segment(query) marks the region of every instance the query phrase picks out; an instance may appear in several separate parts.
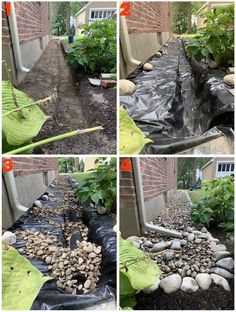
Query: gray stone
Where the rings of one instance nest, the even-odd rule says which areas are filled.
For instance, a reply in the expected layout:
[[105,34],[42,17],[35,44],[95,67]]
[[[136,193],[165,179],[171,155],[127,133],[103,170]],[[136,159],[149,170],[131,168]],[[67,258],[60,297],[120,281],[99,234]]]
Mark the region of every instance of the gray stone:
[[152,248],[153,247],[153,243],[151,241],[147,240],[144,244],[145,247]]
[[208,230],[204,227],[202,227],[201,232],[204,233],[208,233]]
[[13,233],[9,231],[6,231],[2,236],[2,241],[3,241],[8,245],[14,245],[16,242],[16,235]]
[[230,279],[234,277],[235,276],[226,270],[222,268],[216,267],[212,267],[214,268],[211,268],[210,272],[213,273],[220,275],[225,278]]
[[193,241],[194,239],[194,234],[192,232],[191,234],[189,234],[187,239],[189,240],[187,241]]
[[175,253],[172,251],[168,251],[164,254],[164,258],[168,261],[172,260],[175,256]]
[[173,240],[172,244],[170,248],[176,250],[180,250],[181,248],[181,244],[179,240]]
[[222,259],[216,262],[216,266],[217,266],[230,271],[234,268],[234,261],[232,257],[228,257],[223,259]]
[[183,232],[183,237],[189,237],[187,236],[191,233],[187,232]]
[[182,284],[180,288],[181,290],[187,292],[187,293],[191,293],[196,292],[199,288],[199,287],[197,283],[194,279],[195,278],[189,277],[184,277],[182,283]]
[[216,260],[217,261],[223,258],[230,256],[230,252],[226,251],[217,251],[219,252],[215,252],[214,251],[213,256]]
[[200,231],[193,231],[193,235],[194,233],[197,237],[197,235],[201,235],[203,233]]
[[41,204],[40,200],[36,200],[33,205],[36,207],[41,208],[42,208],[42,204]]
[[195,238],[195,243],[200,244],[202,241],[202,239],[197,238],[196,240]]
[[160,242],[156,244],[155,243],[152,249],[153,252],[156,252],[161,251],[167,248],[168,247],[166,243],[167,242],[162,242],[164,241]]
[[183,239],[181,240],[180,241],[181,245],[183,246],[187,245],[187,240]]
[[158,51],[157,53],[156,51],[156,56],[159,58],[163,55]]
[[197,274],[197,277],[196,275],[195,279],[197,282],[200,288],[204,289],[205,290],[206,290],[210,287],[212,280],[211,281],[211,276],[209,274],[205,273],[199,273],[201,274]]
[[180,275],[178,274],[173,274],[169,276],[162,279],[160,283],[160,287],[164,290],[165,293],[171,293],[176,291],[180,288],[182,281],[182,279]]
[[213,283],[214,283],[223,287],[226,291],[230,291],[230,287],[228,282],[224,277],[220,276],[217,274],[211,274],[211,276]]
[[46,195],[42,195],[41,198],[43,201],[48,201],[48,196]]
[[226,251],[226,246],[223,244],[219,244],[217,245],[213,245],[211,246],[214,253],[215,252],[222,251]]
[[192,228],[191,227],[187,227],[186,230],[187,232],[192,233]]

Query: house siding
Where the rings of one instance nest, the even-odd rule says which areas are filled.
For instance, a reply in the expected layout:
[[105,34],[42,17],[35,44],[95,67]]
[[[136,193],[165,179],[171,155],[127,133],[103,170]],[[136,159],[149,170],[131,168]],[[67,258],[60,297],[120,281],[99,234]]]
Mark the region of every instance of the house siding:
[[220,162],[227,162],[229,161],[234,162],[234,158],[232,157],[216,157],[209,165],[202,170],[202,180],[205,181],[212,181],[216,176],[217,163]]

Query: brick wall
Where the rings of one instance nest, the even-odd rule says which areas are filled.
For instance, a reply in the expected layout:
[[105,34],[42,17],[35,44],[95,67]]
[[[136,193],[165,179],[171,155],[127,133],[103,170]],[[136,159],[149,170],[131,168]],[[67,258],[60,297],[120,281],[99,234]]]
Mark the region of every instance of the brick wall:
[[50,171],[57,170],[58,166],[58,158],[46,157],[12,157],[14,169],[14,175],[17,176],[24,176],[33,174],[37,173],[46,172]]
[[[15,2],[15,10],[16,14],[18,31],[20,42],[21,45],[27,42],[47,35],[51,33],[50,16],[50,2]],[[10,36],[8,23],[5,11],[3,11],[2,22],[2,40],[3,44],[10,44]]]
[[131,2],[131,15],[126,18],[127,22],[128,30],[129,33],[140,33],[167,32],[171,31],[172,27],[171,8],[171,2]]
[[142,181],[143,185],[144,193],[144,197],[145,201],[157,196],[170,190],[176,187],[177,183],[176,174],[177,174],[176,169],[176,158],[162,158],[154,157],[150,158],[144,157],[146,158],[140,158],[141,164]]

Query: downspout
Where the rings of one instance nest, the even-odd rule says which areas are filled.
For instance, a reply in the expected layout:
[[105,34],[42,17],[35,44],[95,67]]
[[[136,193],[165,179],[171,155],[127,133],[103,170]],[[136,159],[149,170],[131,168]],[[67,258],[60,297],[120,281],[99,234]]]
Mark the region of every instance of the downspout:
[[132,51],[129,38],[127,26],[125,16],[121,16],[120,19],[120,38],[122,50],[124,58],[125,61],[128,66],[136,68],[137,67],[141,65],[142,63],[134,58],[132,54]]
[[143,230],[154,231],[163,235],[173,237],[182,238],[182,233],[181,233],[177,231],[168,229],[148,223],[146,215],[143,187],[141,175],[140,161],[138,157],[134,157],[133,159],[132,157],[132,161],[134,176],[136,191],[138,203],[138,208],[140,219],[141,229]]
[[10,16],[8,16],[8,19],[11,37],[14,55],[16,66],[17,71],[23,74],[27,73],[31,70],[23,66],[22,61],[21,51],[20,48],[18,31],[16,17],[15,11],[14,2],[11,2],[10,11]]
[[26,212],[30,209],[22,205],[21,204],[19,199],[14,176],[13,171],[3,173],[5,174],[4,175],[4,178],[7,190],[9,201],[14,213],[14,217],[18,218],[20,214],[21,215]]

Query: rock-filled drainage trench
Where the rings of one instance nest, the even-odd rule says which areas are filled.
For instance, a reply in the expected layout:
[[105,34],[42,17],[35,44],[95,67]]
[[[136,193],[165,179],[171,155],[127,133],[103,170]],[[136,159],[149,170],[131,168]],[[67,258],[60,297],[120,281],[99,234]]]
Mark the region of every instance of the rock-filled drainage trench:
[[[15,246],[19,252],[31,261],[44,274],[51,275],[54,279],[51,283],[57,283],[51,288],[57,289],[61,289],[63,293],[75,295],[88,293],[95,290],[101,275],[102,251],[102,247],[88,240],[89,230],[82,220],[82,209],[75,200],[72,187],[66,177],[58,177],[50,186],[47,191],[40,199],[35,202],[33,207],[26,214],[19,219],[11,229],[17,235],[17,241]],[[96,302],[95,296],[91,302]],[[86,297],[81,301],[86,301]],[[106,294],[105,296],[110,297]]]
[[[226,73],[221,69],[209,70],[201,64],[197,64],[193,60],[189,60],[186,55],[184,44],[180,39],[171,39],[163,47],[161,53],[159,52],[148,61],[154,68],[150,71],[138,69],[129,75],[128,79],[135,83],[136,89],[133,94],[120,97],[121,105],[126,109],[137,125],[143,132],[148,137],[154,141],[146,145],[143,149],[141,153],[155,154],[176,153],[182,152],[208,142],[221,138],[222,142],[226,141],[224,149],[228,151],[230,142],[233,136],[232,134],[234,110],[234,98],[230,91],[230,87],[223,83],[223,78]],[[216,147],[212,143],[211,150],[215,150]],[[224,114],[227,118],[220,117]],[[222,153],[222,145],[220,150]]]
[[[145,232],[142,237],[131,236],[128,239],[133,241],[134,245],[148,253],[151,257],[159,266],[162,272],[160,279],[159,289],[163,289],[166,294],[170,294],[175,292],[180,291],[192,294],[199,291],[207,291],[214,284],[221,288],[227,294],[230,290],[229,281],[233,279],[234,261],[230,253],[227,249],[225,245],[220,243],[218,239],[214,238],[211,234],[205,227],[197,228],[190,219],[191,202],[186,192],[178,191],[172,200],[155,220],[150,223],[166,228],[176,230],[181,233],[182,237],[178,238],[170,238],[154,232]],[[172,309],[177,309],[173,305]],[[145,297],[150,295],[142,295]]]

